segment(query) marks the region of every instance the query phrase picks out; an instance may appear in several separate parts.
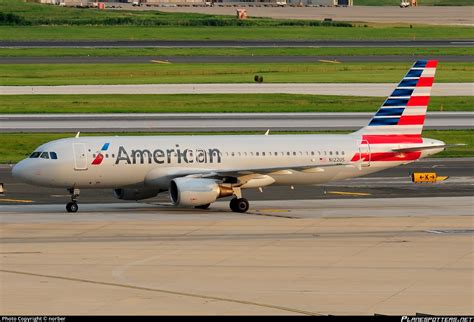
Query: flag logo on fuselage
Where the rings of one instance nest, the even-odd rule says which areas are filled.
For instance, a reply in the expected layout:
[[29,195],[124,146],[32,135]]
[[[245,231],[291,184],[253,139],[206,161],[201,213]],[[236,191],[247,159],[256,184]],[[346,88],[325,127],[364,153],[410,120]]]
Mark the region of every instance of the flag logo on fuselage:
[[101,153],[108,150],[110,144],[109,143],[105,143],[102,147],[100,151],[92,162],[92,165],[100,165],[102,162],[104,158],[104,155]]

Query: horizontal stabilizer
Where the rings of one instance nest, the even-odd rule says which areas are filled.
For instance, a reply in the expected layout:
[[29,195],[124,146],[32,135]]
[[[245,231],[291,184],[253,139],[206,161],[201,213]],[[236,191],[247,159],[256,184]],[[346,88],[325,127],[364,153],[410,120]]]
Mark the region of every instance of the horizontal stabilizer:
[[450,147],[459,146],[464,146],[467,144],[452,144],[448,145],[444,144],[445,145],[438,145],[424,146],[420,146],[410,147],[404,148],[392,149],[393,152],[409,152],[425,150],[438,149],[442,148],[445,149]]

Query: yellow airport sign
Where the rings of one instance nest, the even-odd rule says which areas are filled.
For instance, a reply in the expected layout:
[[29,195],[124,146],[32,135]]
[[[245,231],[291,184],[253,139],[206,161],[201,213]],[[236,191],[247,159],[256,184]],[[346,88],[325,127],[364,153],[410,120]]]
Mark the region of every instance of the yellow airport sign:
[[433,172],[413,172],[411,175],[412,182],[417,183],[433,183],[446,180],[449,177],[445,176],[438,176],[437,173]]

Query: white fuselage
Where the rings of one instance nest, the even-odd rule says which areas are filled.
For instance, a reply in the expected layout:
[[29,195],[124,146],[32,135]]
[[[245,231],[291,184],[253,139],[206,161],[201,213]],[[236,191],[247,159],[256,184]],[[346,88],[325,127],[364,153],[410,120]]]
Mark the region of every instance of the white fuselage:
[[[270,180],[262,181],[261,186],[270,185],[311,185],[360,176],[404,164],[438,152],[442,149],[419,153],[416,157],[407,158],[405,153],[394,154],[390,151],[399,145],[387,144],[369,144],[363,141],[359,135],[350,134],[346,135],[238,135],[216,136],[143,136],[113,137],[83,137],[64,139],[50,142],[39,147],[36,151],[43,152],[55,152],[57,159],[38,157],[25,159],[15,166],[13,171],[15,175],[30,183],[43,186],[71,188],[104,188],[147,187],[167,190],[171,179],[182,171],[199,173],[239,169],[280,168],[267,174]],[[359,158],[361,154],[374,155],[388,154],[392,155],[388,160],[365,158]],[[439,141],[423,138],[423,144],[434,144]],[[102,160],[97,160],[100,153]],[[306,167],[295,170],[291,168]]]

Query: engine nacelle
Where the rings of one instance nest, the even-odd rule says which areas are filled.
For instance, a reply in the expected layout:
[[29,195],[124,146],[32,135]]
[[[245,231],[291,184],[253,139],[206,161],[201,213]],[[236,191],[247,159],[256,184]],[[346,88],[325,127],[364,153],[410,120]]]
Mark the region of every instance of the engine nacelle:
[[145,199],[152,198],[158,195],[158,193],[162,191],[161,190],[151,189],[143,189],[125,188],[122,188],[118,189],[114,189],[113,192],[115,197],[121,200],[140,200]]
[[190,178],[175,178],[170,183],[169,192],[171,201],[174,205],[185,206],[199,206],[209,204],[215,202],[219,198],[233,195],[233,189],[229,186],[220,185],[214,179]]

